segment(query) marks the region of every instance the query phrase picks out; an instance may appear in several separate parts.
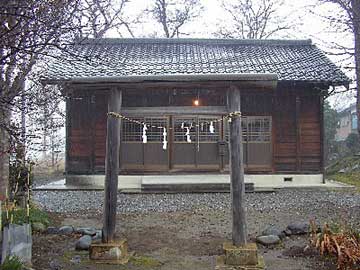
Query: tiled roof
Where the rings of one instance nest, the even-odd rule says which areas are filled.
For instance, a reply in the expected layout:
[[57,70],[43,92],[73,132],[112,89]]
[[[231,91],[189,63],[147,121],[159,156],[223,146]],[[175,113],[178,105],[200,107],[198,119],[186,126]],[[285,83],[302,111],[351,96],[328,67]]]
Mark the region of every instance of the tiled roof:
[[79,78],[95,78],[118,77],[140,75],[158,75],[162,76],[180,74],[188,75],[205,74],[259,74],[268,73],[277,74],[279,81],[300,81],[323,82],[334,84],[343,84],[349,81],[348,77],[327,58],[324,53],[308,40],[250,40],[218,39],[89,39],[78,44],[70,46],[67,53],[63,53],[61,57],[51,64],[45,77],[46,81],[64,81]]

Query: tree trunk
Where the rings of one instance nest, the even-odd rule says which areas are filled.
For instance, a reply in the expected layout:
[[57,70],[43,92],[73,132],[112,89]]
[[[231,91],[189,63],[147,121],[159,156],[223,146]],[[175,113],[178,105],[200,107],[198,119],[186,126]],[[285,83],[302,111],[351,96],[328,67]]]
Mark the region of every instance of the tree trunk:
[[51,166],[53,172],[55,169],[55,146],[54,139],[55,141],[54,134],[54,129],[53,116],[51,116],[50,121],[50,127],[51,132],[50,137],[51,153]]
[[4,108],[0,109],[0,119],[2,119],[0,126],[0,200],[3,200],[5,197],[5,192],[9,185],[9,151],[10,149],[9,136],[8,132],[4,126],[9,124],[8,123],[10,122],[11,114],[10,110],[8,110]]
[[354,32],[355,50],[355,66],[356,88],[356,103],[358,120],[358,132],[360,135],[360,90],[359,92],[360,86],[360,0],[351,0],[352,11],[353,15],[353,28]]
[[22,91],[21,98],[21,145],[18,147],[21,147],[21,159],[23,163],[24,164],[25,164],[26,156],[26,105],[25,86],[25,81],[23,81],[21,85],[21,93]]

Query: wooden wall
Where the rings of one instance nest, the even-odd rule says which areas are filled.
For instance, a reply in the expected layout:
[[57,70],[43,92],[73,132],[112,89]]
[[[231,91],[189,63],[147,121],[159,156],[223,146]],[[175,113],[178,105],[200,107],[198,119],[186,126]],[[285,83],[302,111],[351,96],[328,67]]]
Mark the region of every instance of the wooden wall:
[[87,94],[89,93],[80,91],[72,96],[67,103],[68,110],[67,144],[68,154],[67,152],[66,170],[70,173],[90,173],[105,172],[105,166],[106,138],[107,95],[96,93]]
[[321,115],[320,96],[316,93],[308,91],[295,91],[290,94],[284,95],[277,93],[274,99],[273,126],[274,127],[273,134],[273,162],[275,172],[322,172],[322,155],[321,151],[322,147],[321,132]]
[[[253,93],[242,97],[242,109],[245,114],[252,115],[272,115],[273,132],[272,136],[273,148],[273,169],[271,173],[315,173],[322,172],[321,107],[319,92],[313,89],[303,90],[307,88],[292,87],[280,84],[277,90],[272,95],[268,94],[258,99]],[[81,174],[94,174],[104,172],[105,155],[107,98],[103,91],[94,92],[84,91],[73,91],[77,94],[72,96],[67,103],[68,118],[67,137],[67,156],[66,169],[68,173]]]

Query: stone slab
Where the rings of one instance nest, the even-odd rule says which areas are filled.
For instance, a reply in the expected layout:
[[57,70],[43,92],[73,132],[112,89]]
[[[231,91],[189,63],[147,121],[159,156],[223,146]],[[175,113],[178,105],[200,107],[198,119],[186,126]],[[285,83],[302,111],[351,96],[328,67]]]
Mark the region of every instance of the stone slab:
[[[118,189],[125,193],[132,193],[143,192],[142,185],[189,185],[193,184],[210,185],[214,184],[218,186],[222,184],[227,185],[231,182],[228,174],[202,174],[189,174],[153,175],[118,175],[119,184]],[[278,175],[253,175],[245,174],[245,183],[254,183],[255,192],[269,192],[274,191],[274,188],[278,189],[285,188],[307,188],[312,189],[355,188],[352,186],[330,180],[322,184],[323,174],[305,175],[288,175],[284,174]],[[33,190],[55,190],[59,191],[76,190],[103,190],[105,175],[68,175],[66,180],[64,179],[52,182],[45,185],[34,187]],[[283,180],[289,177],[294,179],[290,182]]]
[[253,265],[254,266],[258,264],[258,260],[257,247],[255,243],[249,243],[243,246],[239,247],[235,246],[230,242],[226,242],[223,244],[223,248],[225,253],[225,264],[230,265],[244,265],[248,266],[249,265]]
[[225,264],[225,255],[221,255],[223,256],[218,256],[216,257],[216,261],[215,270],[263,270],[265,269],[265,265],[264,260],[262,256],[258,256],[258,261],[256,265],[231,265]]
[[99,241],[95,242],[90,245],[89,254],[90,259],[95,261],[96,263],[119,264],[126,264],[129,259],[128,249],[128,245],[126,240],[120,240],[110,243],[103,243]]

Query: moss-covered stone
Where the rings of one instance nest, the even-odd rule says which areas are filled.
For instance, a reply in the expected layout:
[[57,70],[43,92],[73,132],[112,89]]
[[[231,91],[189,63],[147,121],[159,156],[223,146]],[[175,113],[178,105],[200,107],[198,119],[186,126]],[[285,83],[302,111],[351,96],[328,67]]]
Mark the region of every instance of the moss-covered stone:
[[234,246],[231,242],[228,242],[224,243],[223,247],[225,254],[225,263],[228,265],[257,265],[258,263],[257,247],[255,243],[249,243],[243,246],[239,247]]
[[125,240],[121,240],[116,242],[108,243],[100,243],[102,242],[92,243],[90,246],[90,252],[89,252],[91,260],[95,260],[99,262],[118,264],[125,264],[128,262],[129,258],[127,241]]
[[159,267],[163,264],[161,262],[151,257],[143,256],[134,256],[132,257],[131,257],[129,262],[135,266],[152,269],[156,267]]

